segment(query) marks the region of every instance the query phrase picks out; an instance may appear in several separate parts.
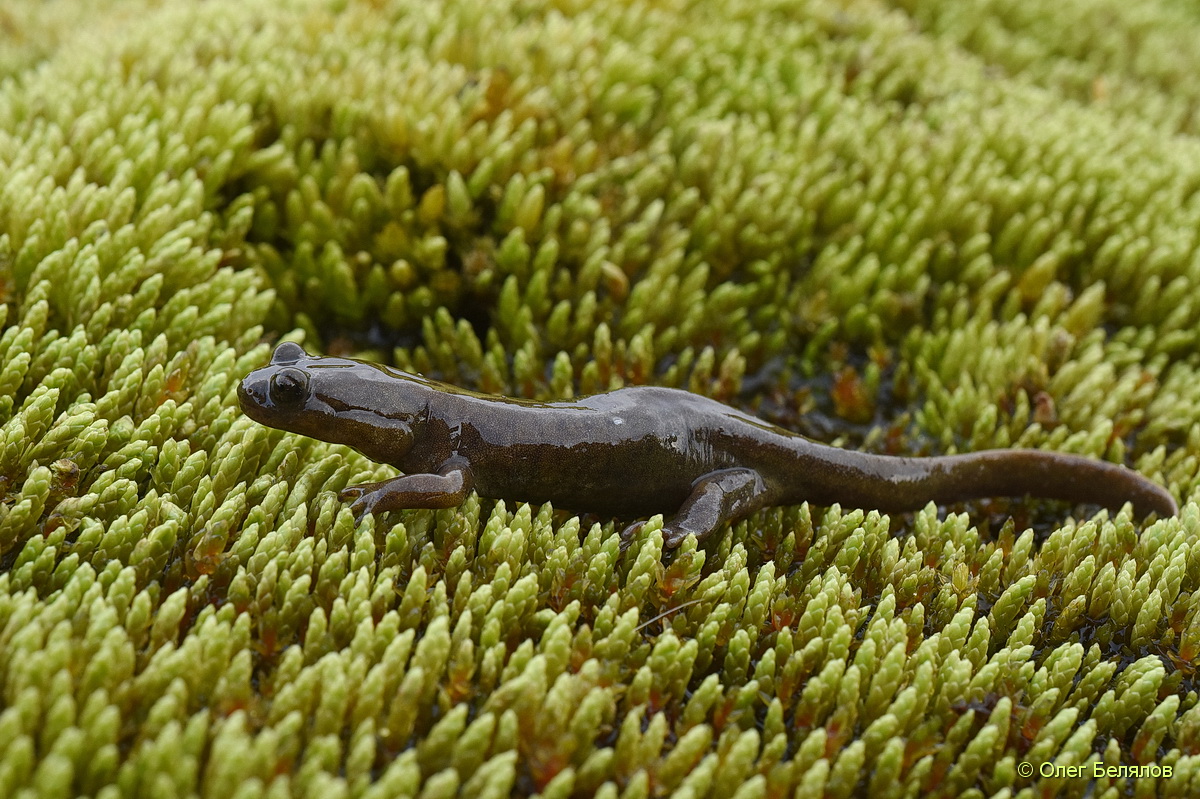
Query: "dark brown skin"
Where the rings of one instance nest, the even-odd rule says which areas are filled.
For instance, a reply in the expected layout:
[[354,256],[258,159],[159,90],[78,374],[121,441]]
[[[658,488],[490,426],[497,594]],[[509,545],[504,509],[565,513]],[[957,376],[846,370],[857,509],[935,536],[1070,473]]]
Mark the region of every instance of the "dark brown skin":
[[[473,490],[483,497],[541,503],[630,519],[665,513],[664,543],[675,548],[691,533],[702,539],[766,506],[806,502],[895,512],[989,496],[1030,496],[1096,504],[1116,510],[1129,501],[1138,515],[1175,516],[1178,505],[1168,491],[1126,467],[1078,456],[1033,450],[996,450],[928,458],[890,457],[828,447],[697,394],[670,388],[632,387],[566,402],[545,403],[483,395],[382,366],[348,359],[310,356],[292,342],[277,347],[270,364],[249,374],[238,387],[242,411],[262,424],[353,447],[371,459],[398,467],[405,475],[376,483],[347,487],[341,494],[358,516],[408,508],[449,508],[461,504]],[[642,525],[638,521],[621,534],[627,543]]]

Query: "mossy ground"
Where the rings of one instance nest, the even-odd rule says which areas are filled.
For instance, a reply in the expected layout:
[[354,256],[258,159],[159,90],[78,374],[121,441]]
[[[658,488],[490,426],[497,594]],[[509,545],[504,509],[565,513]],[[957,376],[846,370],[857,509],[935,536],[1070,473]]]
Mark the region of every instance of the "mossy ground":
[[[1186,2],[831,2],[243,0],[124,2],[10,0],[0,11],[0,713],[0,797],[738,796],[1198,796],[1200,791],[1200,311],[1200,12]],[[663,553],[656,521],[622,554],[611,520],[472,498],[459,510],[402,512],[356,524],[335,492],[391,473],[345,449],[264,429],[239,414],[233,389],[283,335],[316,350],[380,359],[488,391],[548,399],[640,382],[690,387],[833,442],[908,455],[1030,445],[1120,461],[1169,486],[1184,507],[1179,518],[1150,522],[1047,503],[999,500],[897,516],[804,506],[764,511],[709,546]],[[1091,777],[1092,764],[1167,767],[1169,777]],[[1087,776],[1022,777],[1024,763],[1086,766]]]

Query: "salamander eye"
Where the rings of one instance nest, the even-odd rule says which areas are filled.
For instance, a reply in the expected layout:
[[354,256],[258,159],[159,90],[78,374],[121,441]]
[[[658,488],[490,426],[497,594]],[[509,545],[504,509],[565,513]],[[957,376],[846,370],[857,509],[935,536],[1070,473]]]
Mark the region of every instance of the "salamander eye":
[[272,401],[276,406],[285,407],[294,407],[303,403],[307,394],[307,377],[303,371],[293,368],[283,368],[270,378],[270,396]]

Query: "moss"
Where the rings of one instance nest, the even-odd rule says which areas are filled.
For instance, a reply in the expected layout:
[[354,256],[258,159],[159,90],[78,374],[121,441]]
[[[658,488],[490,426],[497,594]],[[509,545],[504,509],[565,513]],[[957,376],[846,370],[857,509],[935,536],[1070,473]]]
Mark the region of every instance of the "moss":
[[[261,2],[13,2],[0,13],[0,796],[887,796],[1129,792],[1128,775],[1025,777],[1021,765],[1171,767],[1136,788],[1187,796],[1200,771],[1200,508],[1200,294],[1200,182],[1194,12],[1180,3],[719,2]],[[1127,511],[1088,518],[1058,504],[1000,500],[897,516],[807,505],[763,511],[710,546],[665,553],[657,517],[623,553],[611,520],[472,497],[458,510],[401,512],[356,523],[335,492],[390,472],[345,449],[265,429],[239,414],[233,388],[279,337],[412,368],[487,391],[559,399],[638,382],[680,386],[755,410],[828,440],[905,454],[1037,446],[1121,461],[1168,485],[1184,505],[1180,517],[1138,526]]]

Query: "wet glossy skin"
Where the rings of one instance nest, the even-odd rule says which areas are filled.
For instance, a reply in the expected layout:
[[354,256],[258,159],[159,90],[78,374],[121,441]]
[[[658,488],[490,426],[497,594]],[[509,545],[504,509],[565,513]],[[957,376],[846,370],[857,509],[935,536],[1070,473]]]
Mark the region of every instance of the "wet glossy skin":
[[[1098,504],[1115,509],[1131,501],[1137,514],[1176,515],[1176,502],[1167,491],[1136,472],[1114,464],[1071,455],[1031,450],[1000,450],[927,458],[887,457],[821,445],[700,395],[669,388],[633,387],[567,402],[543,403],[483,395],[382,366],[347,359],[310,356],[294,343],[278,346],[269,365],[249,374],[238,388],[243,412],[265,425],[352,447],[370,458],[396,467],[406,474],[377,483],[349,487],[341,493],[358,516],[406,508],[445,508],[460,505],[473,490],[483,497],[532,502],[626,518],[665,514],[664,540],[675,547],[691,533],[701,539],[765,506],[805,502],[895,511],[989,496],[1032,496]],[[641,522],[626,528],[622,538],[630,541]]]

